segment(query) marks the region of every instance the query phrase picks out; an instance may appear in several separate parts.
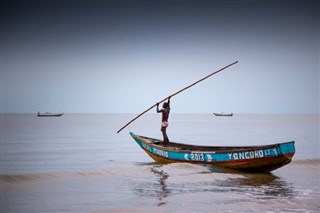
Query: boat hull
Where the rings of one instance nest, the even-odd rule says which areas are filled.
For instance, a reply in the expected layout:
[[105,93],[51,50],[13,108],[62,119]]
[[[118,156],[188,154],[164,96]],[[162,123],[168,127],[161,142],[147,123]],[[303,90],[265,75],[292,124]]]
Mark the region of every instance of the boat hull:
[[233,113],[228,114],[218,113],[212,113],[216,116],[230,116],[228,117],[233,116]]
[[133,138],[144,151],[155,161],[159,163],[182,163],[205,164],[212,165],[219,168],[250,172],[269,172],[290,163],[295,152],[294,141],[283,143],[263,146],[239,147],[221,147],[199,146],[189,145],[185,144],[171,143],[167,147],[163,146],[163,142],[160,140],[137,135],[130,133]]
[[41,117],[59,117],[63,115],[63,113],[59,113],[61,114],[39,114],[36,116]]

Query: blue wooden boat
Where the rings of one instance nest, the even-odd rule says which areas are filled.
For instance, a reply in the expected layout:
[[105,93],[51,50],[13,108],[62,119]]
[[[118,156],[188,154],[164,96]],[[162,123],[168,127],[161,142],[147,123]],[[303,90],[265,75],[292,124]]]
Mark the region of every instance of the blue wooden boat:
[[142,149],[154,160],[159,163],[178,163],[176,162],[184,163],[207,164],[212,165],[219,168],[226,169],[249,172],[269,172],[290,163],[295,151],[294,141],[276,144],[255,146],[231,147],[205,146],[183,144],[170,142],[168,146],[165,147],[162,140],[137,135],[131,132],[130,134]]

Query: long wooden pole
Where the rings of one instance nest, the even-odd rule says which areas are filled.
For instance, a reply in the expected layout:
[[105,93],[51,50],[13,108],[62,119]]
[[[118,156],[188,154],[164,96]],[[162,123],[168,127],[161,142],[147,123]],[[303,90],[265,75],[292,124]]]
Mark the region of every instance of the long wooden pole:
[[176,92],[171,95],[170,95],[162,100],[153,105],[149,108],[141,113],[133,119],[120,129],[116,132],[119,133],[121,131],[134,121],[147,112],[153,108],[157,105],[157,103],[161,103],[168,99],[170,96],[170,98],[193,86],[206,79],[219,72],[220,72],[225,69],[239,62],[237,61],[234,62],[216,71],[201,79],[186,87]]

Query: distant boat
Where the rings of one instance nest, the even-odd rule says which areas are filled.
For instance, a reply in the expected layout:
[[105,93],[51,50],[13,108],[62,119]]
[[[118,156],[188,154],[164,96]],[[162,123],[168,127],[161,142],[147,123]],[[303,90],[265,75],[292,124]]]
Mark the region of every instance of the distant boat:
[[204,146],[183,144],[170,142],[168,146],[164,146],[163,141],[156,139],[137,135],[131,132],[131,136],[148,155],[158,163],[181,163],[204,164],[212,165],[221,168],[250,172],[269,172],[288,164],[291,160],[295,152],[294,141],[269,145],[251,146],[238,146],[232,147]]
[[38,112],[37,116],[40,117],[59,117],[63,115],[64,113],[55,114],[47,112],[48,113],[42,113]]
[[228,114],[220,113],[212,113],[216,116],[233,116],[233,113]]

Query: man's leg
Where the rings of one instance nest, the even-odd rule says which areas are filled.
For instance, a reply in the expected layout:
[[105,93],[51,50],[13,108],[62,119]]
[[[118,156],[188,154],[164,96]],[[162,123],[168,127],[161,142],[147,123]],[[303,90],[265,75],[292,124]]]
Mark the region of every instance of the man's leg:
[[164,145],[167,146],[169,142],[168,136],[167,136],[166,132],[166,128],[164,127],[162,127],[161,130],[163,134]]

